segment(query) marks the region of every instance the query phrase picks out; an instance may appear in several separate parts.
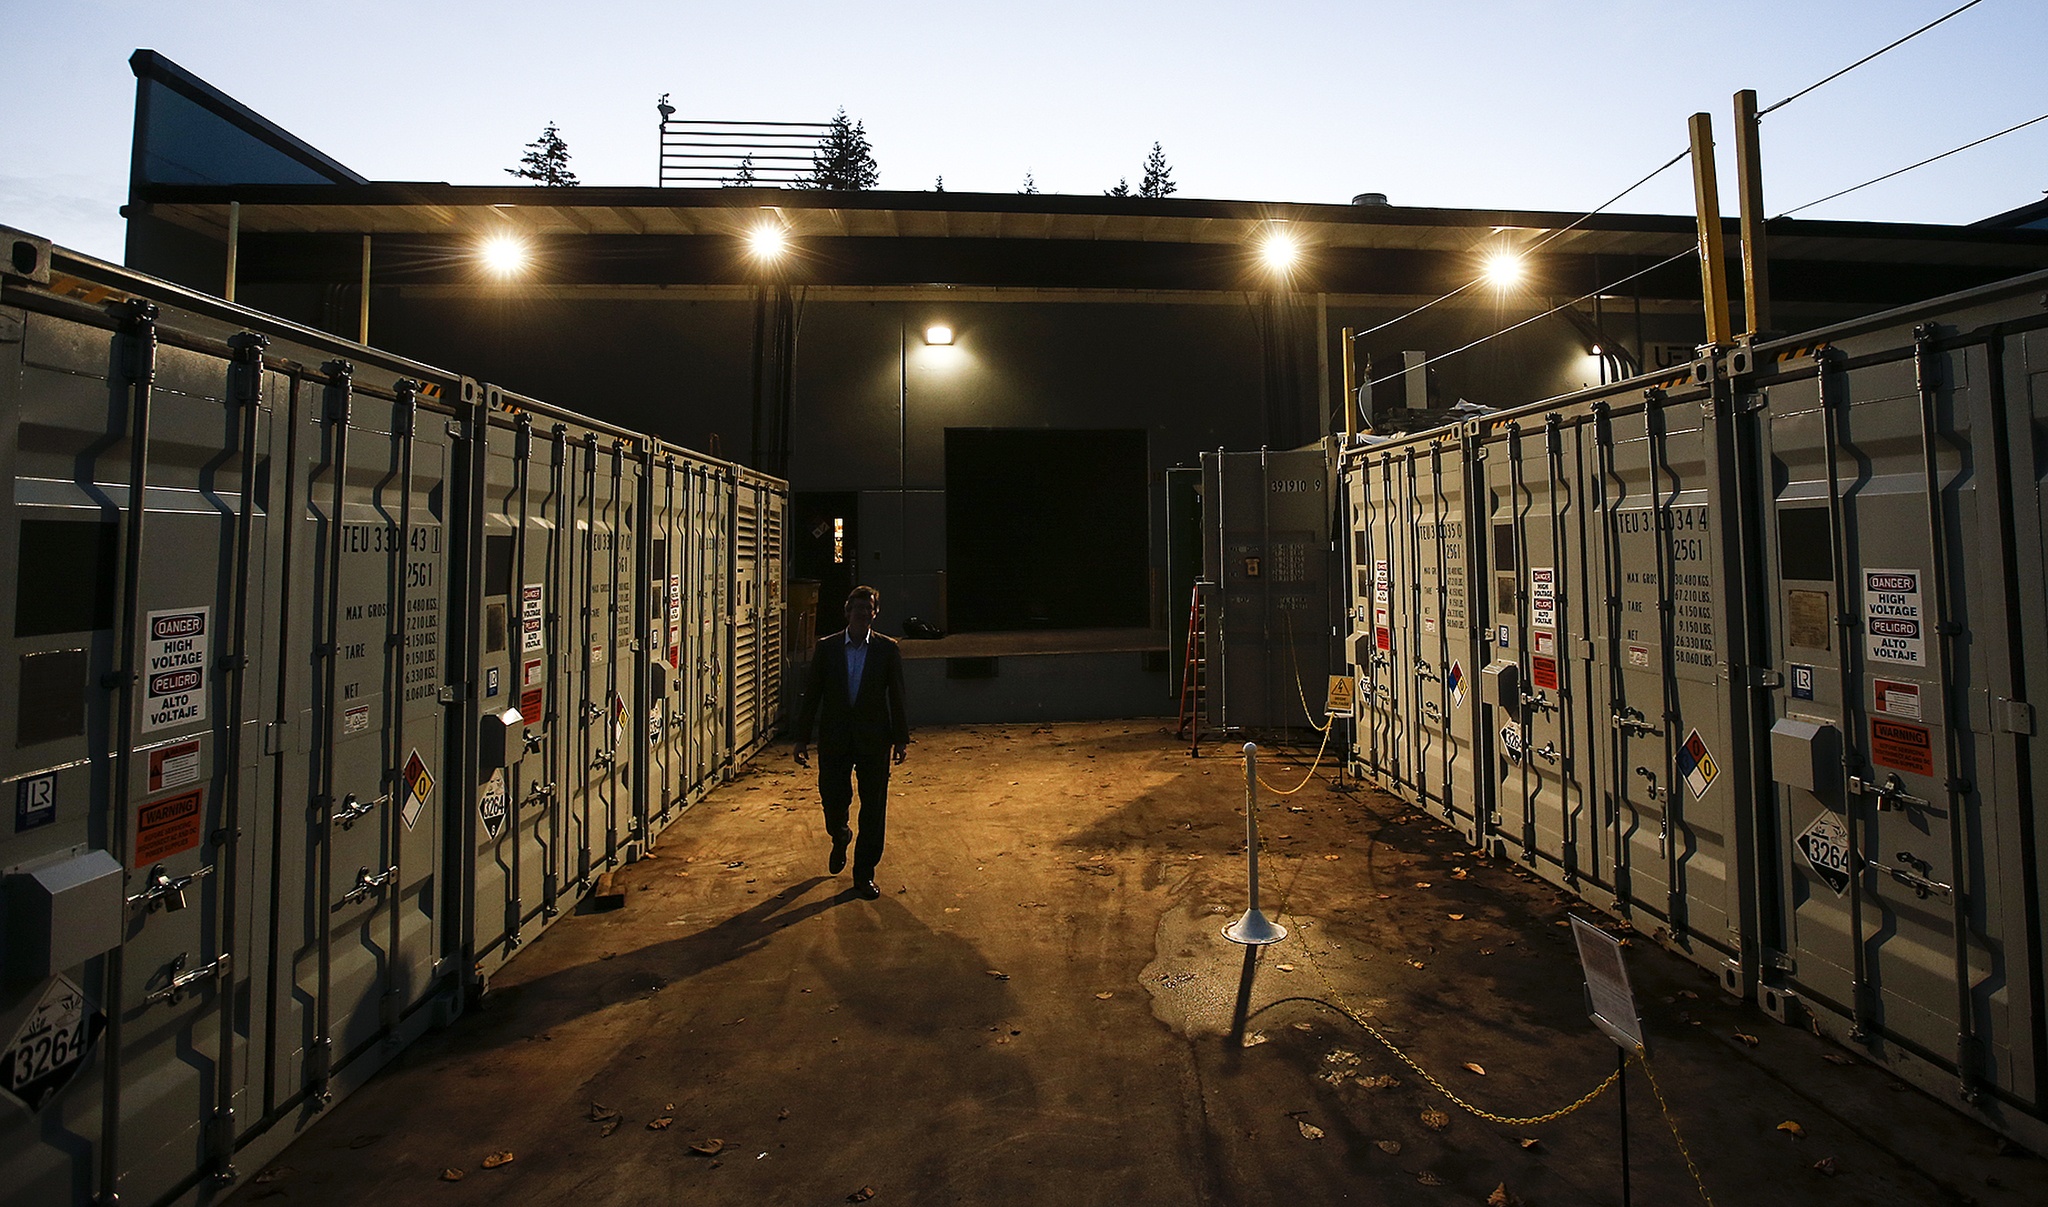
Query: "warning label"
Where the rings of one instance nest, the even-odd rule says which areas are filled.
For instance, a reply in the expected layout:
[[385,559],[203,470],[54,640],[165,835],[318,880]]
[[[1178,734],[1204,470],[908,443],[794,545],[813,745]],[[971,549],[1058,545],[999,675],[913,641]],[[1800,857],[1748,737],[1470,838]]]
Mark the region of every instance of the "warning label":
[[1335,715],[1350,715],[1353,711],[1356,694],[1355,688],[1356,682],[1351,676],[1337,675],[1328,677],[1326,703],[1326,712]]
[[1867,636],[1867,656],[1871,659],[1916,666],[1926,665],[1919,570],[1866,570],[1865,616]]
[[148,766],[148,791],[152,793],[166,791],[198,782],[200,778],[200,743],[196,738],[150,751]]
[[139,810],[135,832],[134,867],[144,868],[199,845],[202,829],[203,789],[194,789],[176,796],[144,804]]
[[1832,812],[1823,811],[1796,839],[1796,844],[1812,869],[1838,896],[1845,892],[1850,880],[1850,861],[1847,831],[1841,819]]
[[202,721],[206,718],[206,672],[210,627],[210,608],[152,611],[147,614],[147,641],[144,649],[145,685],[142,727],[145,731]]
[[544,667],[542,659],[531,659],[524,662],[522,668],[522,688],[533,688],[542,686],[544,677]]
[[358,705],[346,708],[343,714],[341,730],[343,736],[347,736],[367,732],[371,722],[371,710],[369,705]]
[[483,786],[479,799],[479,818],[481,826],[489,839],[496,840],[505,828],[507,813],[504,771],[500,769],[493,772]]
[[1922,719],[1920,688],[1918,684],[1878,678],[1874,680],[1874,710],[1895,717],[1917,721]]
[[522,719],[526,725],[540,724],[544,717],[544,694],[541,688],[528,688],[522,692],[520,707]]
[[1704,739],[1698,730],[1693,729],[1678,753],[1677,765],[1680,776],[1692,793],[1695,800],[1703,799],[1705,793],[1718,776],[1718,767]]
[[544,649],[544,635],[543,584],[527,584],[522,586],[521,601],[522,651],[530,653]]
[[1446,675],[1446,682],[1449,688],[1454,707],[1462,707],[1465,697],[1465,674],[1459,661],[1453,661]]
[[54,978],[33,1010],[27,1016],[0,1057],[0,1086],[34,1112],[39,1112],[71,1079],[95,1047],[106,1022],[104,1013],[90,1009],[82,989],[63,975]]
[[1538,654],[1531,657],[1531,680],[1536,687],[1543,689],[1559,690],[1558,664],[1554,657]]
[[1553,567],[1532,567],[1530,573],[1531,597],[1531,622],[1534,627],[1552,629],[1556,628],[1556,573]]
[[420,813],[429,800],[435,782],[418,750],[413,748],[402,770],[403,792],[405,799],[401,812],[402,819],[408,831],[413,829]]
[[1870,761],[1880,766],[1926,776],[1934,775],[1931,733],[1927,728],[1874,717],[1870,722]]

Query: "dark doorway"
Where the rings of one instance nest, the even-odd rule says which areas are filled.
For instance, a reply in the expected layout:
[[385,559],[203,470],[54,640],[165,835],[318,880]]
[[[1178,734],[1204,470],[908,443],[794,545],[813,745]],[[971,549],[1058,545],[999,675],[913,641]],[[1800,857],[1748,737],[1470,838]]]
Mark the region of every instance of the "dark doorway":
[[1143,430],[948,429],[946,435],[948,600],[951,625],[957,632],[1139,627],[1148,623],[1147,435]]
[[858,548],[857,535],[858,498],[854,492],[796,492],[791,498],[790,559],[792,579],[818,581],[820,622],[828,632],[840,627],[837,622],[845,599],[853,587]]

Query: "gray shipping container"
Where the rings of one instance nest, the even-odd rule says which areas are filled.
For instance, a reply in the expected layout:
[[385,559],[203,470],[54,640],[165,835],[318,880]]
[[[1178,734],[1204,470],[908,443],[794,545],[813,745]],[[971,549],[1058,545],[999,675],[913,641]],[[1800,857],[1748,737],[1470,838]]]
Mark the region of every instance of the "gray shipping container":
[[1346,452],[1351,660],[1364,681],[1354,759],[1361,773],[1445,818],[1473,839],[1630,920],[1784,1020],[1810,1023],[2037,1148],[2048,1148],[2044,967],[2039,701],[2048,689],[2048,614],[2042,488],[2048,469],[2048,326],[2039,274],[1791,340],[1719,350],[1678,378],[1637,380]]
[[[427,1028],[453,1018],[512,952],[769,738],[780,719],[779,666],[786,487],[778,481],[145,278],[0,229],[0,467],[14,488],[0,503],[0,551],[18,570],[0,605],[8,677],[0,682],[0,775],[15,802],[14,826],[0,835],[0,1177],[24,1202],[215,1201]],[[765,676],[737,703],[733,664]]]

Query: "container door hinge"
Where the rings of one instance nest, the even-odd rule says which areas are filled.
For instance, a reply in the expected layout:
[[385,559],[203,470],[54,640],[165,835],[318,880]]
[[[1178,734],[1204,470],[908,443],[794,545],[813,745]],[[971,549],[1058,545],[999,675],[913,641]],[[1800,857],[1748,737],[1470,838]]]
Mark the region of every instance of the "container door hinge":
[[1998,697],[1994,702],[1994,721],[2003,732],[2029,736],[2035,734],[2034,711],[2029,702]]
[[266,755],[281,755],[284,751],[284,737],[286,722],[278,721],[263,723],[263,741],[262,752]]
[[235,1150],[234,1142],[235,1138],[234,1113],[232,1109],[215,1111],[207,1122],[206,1145],[213,1178],[216,1185],[230,1184],[239,1176],[231,1160]]
[[445,704],[461,703],[466,697],[465,692],[465,685],[460,683],[451,683],[443,686],[438,693],[438,702]]
[[1740,682],[1746,687],[1762,689],[1774,689],[1783,685],[1783,676],[1775,668],[1750,666],[1738,668],[1741,674]]
[[314,1039],[307,1051],[305,1066],[305,1079],[323,1105],[331,1099],[329,1087],[332,1059],[332,1041],[324,1037]]
[[445,423],[444,430],[445,434],[458,440],[465,437],[465,427],[462,421],[458,419],[450,419]]

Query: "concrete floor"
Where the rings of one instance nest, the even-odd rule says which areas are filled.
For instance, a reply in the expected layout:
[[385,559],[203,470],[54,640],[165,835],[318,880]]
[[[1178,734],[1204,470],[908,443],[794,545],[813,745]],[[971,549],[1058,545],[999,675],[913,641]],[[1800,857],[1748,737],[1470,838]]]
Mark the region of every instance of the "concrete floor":
[[[1494,1124],[1460,1109],[1347,1015],[1357,1015],[1463,1099],[1501,1115],[1539,1115],[1570,1104],[1613,1072],[1616,1050],[1586,1022],[1564,895],[1513,868],[1477,858],[1450,833],[1383,794],[1336,794],[1323,776],[1262,808],[1266,909],[1292,932],[1276,947],[1243,950],[1217,932],[1244,907],[1242,763],[1224,746],[1193,760],[1155,721],[926,729],[897,775],[879,902],[854,898],[847,877],[827,878],[812,775],[795,771],[783,747],[690,811],[651,858],[623,872],[624,907],[565,919],[499,974],[485,1007],[417,1045],[264,1171],[247,1171],[236,1203],[523,1204],[876,1204],[1612,1204],[1622,1201],[1617,1094],[1547,1124]],[[1638,939],[1628,951],[1663,1100],[1716,1204],[2037,1204],[2048,1200],[2048,1167],[1944,1106],[1719,992],[1708,974]],[[1640,1065],[1626,1079],[1634,1203],[1704,1202]],[[1305,770],[1269,757],[1264,778],[1291,788]]]

